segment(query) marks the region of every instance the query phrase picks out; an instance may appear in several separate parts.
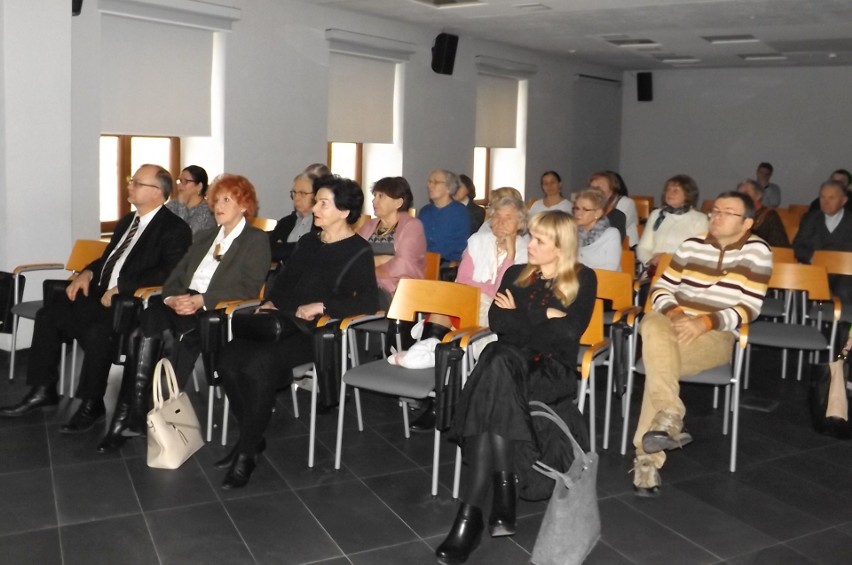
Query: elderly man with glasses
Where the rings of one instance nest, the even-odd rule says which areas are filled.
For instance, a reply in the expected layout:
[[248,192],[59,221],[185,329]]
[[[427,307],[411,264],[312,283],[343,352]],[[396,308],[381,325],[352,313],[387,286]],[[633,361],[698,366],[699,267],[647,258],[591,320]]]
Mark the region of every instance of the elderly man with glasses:
[[320,231],[314,224],[312,209],[315,204],[313,183],[317,178],[329,174],[329,169],[323,164],[314,164],[307,168],[293,179],[292,188],[289,193],[293,203],[294,211],[279,220],[274,230],[269,233],[272,261],[278,263],[283,266],[294,250],[299,239],[307,233]]
[[679,379],[729,362],[731,357],[735,330],[758,316],[772,271],[772,253],[768,244],[750,232],[754,222],[755,208],[749,196],[735,192],[725,192],[718,197],[710,214],[709,231],[706,235],[689,238],[680,245],[670,263],[650,292],[651,309],[642,320],[639,330],[643,340],[643,356],[646,372],[642,405],[634,441],[636,452],[633,483],[636,497],[654,497],[660,495],[660,470],[666,459],[665,451],[682,447],[692,441],[692,437],[684,428],[685,407],[679,396]]
[[85,353],[80,380],[76,393],[81,402],[71,419],[60,429],[61,433],[81,433],[89,430],[106,415],[103,399],[110,367],[114,339],[112,301],[116,295],[131,296],[138,287],[162,285],[193,241],[189,225],[163,206],[173,189],[173,180],[169,172],[160,166],[147,164],[140,167],[128,182],[128,201],[137,209],[119,220],[104,254],[72,279],[63,294],[48,302],[36,315],[32,345],[29,355],[27,383],[31,388],[19,404],[0,408],[0,417],[12,418],[23,416],[39,408],[59,403],[56,385],[59,378],[57,367],[60,359],[62,341],[69,337],[77,339]]

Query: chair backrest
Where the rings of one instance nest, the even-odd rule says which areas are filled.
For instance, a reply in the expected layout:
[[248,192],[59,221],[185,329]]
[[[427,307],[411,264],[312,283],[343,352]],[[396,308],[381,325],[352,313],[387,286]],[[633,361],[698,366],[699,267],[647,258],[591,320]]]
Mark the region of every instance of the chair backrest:
[[802,204],[790,204],[787,209],[791,213],[798,216],[799,221],[810,209],[810,205]]
[[[636,260],[635,251],[628,249],[622,249],[621,256],[621,260],[620,264],[622,272],[630,274],[631,276],[635,273],[636,269]],[[625,237],[625,242],[627,239]]]
[[277,220],[268,218],[254,217],[250,223],[253,227],[257,228],[263,231],[270,232],[274,230],[277,224]]
[[75,273],[80,272],[85,269],[88,264],[102,256],[108,244],[106,241],[98,240],[88,240],[80,239],[75,242],[66,264],[66,269]]
[[460,328],[477,327],[479,319],[480,293],[479,288],[458,283],[434,280],[414,279],[401,279],[394,295],[387,313],[387,318],[410,321],[415,321],[417,313],[434,313],[459,318]]
[[417,211],[415,207],[410,207],[408,210],[409,216],[413,218],[416,218],[416,215]]
[[604,314],[603,299],[596,299],[591,318],[585,331],[580,339],[580,345],[589,346],[596,344],[605,339],[604,322]]
[[784,208],[777,208],[776,211],[781,221],[789,241],[793,241],[798,231],[801,220],[801,215]]
[[[653,288],[661,276],[669,266],[674,255],[670,253],[664,253],[659,255],[659,260],[653,277],[650,284],[650,288]],[[651,300],[647,299],[645,303],[644,312],[650,312],[652,304]]]
[[816,250],[811,260],[811,264],[825,267],[828,274],[847,275],[852,275],[852,252],[836,251]]
[[831,300],[831,295],[828,282],[828,274],[825,267],[818,265],[809,265],[794,263],[778,263],[773,265],[773,270],[768,285],[772,289],[799,291],[805,291],[810,300]]
[[792,248],[778,247],[773,247],[772,249],[773,263],[795,263],[797,262]]
[[633,280],[632,273],[628,272],[619,272],[600,269],[595,269],[597,280],[597,298],[608,300],[612,301],[612,309],[617,310],[631,307],[633,303]]
[[429,280],[440,280],[440,265],[441,257],[440,253],[432,252],[426,252],[425,264],[424,279]]
[[645,223],[649,217],[650,213],[654,206],[654,198],[650,196],[629,196],[634,202],[636,206],[637,215],[640,223]]
[[704,200],[701,205],[700,211],[704,213],[708,213],[711,212],[716,200],[714,199],[707,199],[709,200]]

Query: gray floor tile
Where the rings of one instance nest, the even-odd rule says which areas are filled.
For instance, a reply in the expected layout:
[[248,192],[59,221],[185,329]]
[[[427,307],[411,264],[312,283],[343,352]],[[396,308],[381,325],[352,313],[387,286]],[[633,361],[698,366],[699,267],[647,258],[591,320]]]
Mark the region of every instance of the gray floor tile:
[[129,514],[140,513],[141,509],[132,486],[125,464],[121,459],[59,467],[54,469],[56,497],[60,525],[98,520]]
[[140,514],[61,527],[63,553],[66,557],[65,564],[89,565],[95,563],[120,563],[130,565],[155,565],[159,563],[156,551],[143,516]]

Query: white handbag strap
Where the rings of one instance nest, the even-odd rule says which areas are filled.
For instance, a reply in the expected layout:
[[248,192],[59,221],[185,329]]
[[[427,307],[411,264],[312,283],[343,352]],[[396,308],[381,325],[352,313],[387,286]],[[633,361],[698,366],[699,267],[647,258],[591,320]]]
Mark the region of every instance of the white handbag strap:
[[153,377],[152,396],[154,407],[160,409],[163,405],[164,401],[161,381],[164,371],[169,393],[169,398],[176,398],[178,394],[178,385],[173,367],[167,358],[163,358],[157,364],[155,368]]

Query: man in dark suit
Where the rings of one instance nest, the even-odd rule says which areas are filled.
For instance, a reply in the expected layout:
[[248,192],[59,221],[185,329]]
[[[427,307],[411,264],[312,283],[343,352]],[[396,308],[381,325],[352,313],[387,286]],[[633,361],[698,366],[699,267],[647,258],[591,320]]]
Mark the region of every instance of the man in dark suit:
[[172,191],[173,183],[170,173],[158,165],[142,165],[128,183],[128,200],[137,210],[121,219],[102,257],[91,263],[70,282],[63,296],[41,309],[36,316],[26,382],[31,388],[19,404],[0,408],[0,417],[19,417],[41,407],[58,404],[59,398],[56,389],[58,378],[57,368],[63,339],[69,336],[77,339],[85,353],[80,382],[75,395],[82,400],[74,415],[61,429],[61,433],[78,433],[90,430],[105,414],[103,399],[111,363],[114,335],[112,328],[112,299],[116,294],[131,295],[139,287],[161,285],[191,244],[192,236],[188,225],[163,206]]
[[[822,183],[819,198],[819,209],[808,212],[802,220],[793,242],[793,247],[796,258],[799,262],[809,264],[815,250],[852,251],[852,211],[847,207],[848,197],[841,181],[829,180]],[[841,298],[843,303],[852,303],[852,277],[844,275],[831,275],[829,279],[832,292]]]

